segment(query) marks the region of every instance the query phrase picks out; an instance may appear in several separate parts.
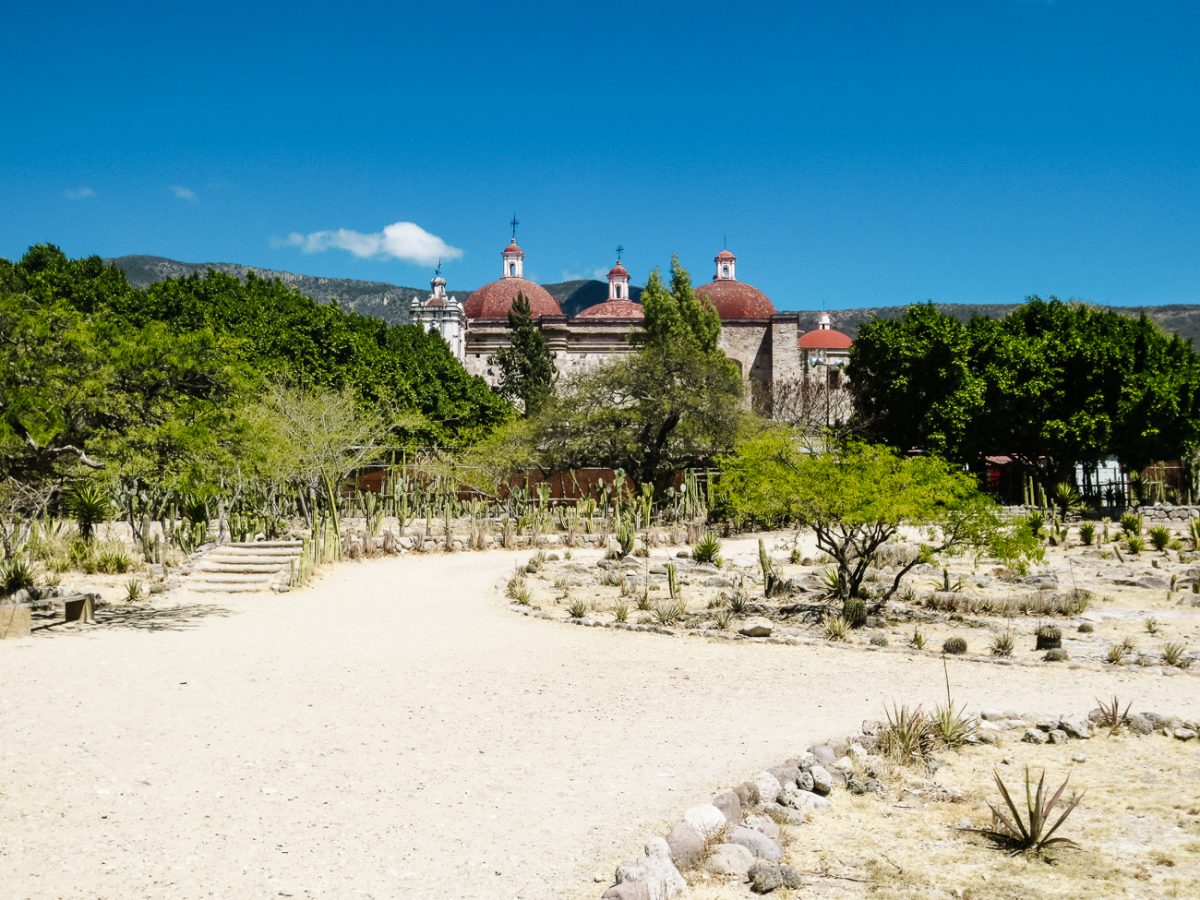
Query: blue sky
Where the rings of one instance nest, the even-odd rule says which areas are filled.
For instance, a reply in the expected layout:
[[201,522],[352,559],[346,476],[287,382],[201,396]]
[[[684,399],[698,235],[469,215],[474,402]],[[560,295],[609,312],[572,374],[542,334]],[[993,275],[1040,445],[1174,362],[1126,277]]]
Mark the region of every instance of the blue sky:
[[888,305],[918,301],[1011,302],[1033,293],[1133,305],[1200,302],[1200,10],[1195,3],[1016,0],[752,3],[391,3],[20,4],[5,11],[6,51],[0,61],[6,111],[0,154],[0,255],[13,259],[34,241],[54,241],[72,255],[156,254],[191,261],[232,261],[313,274],[427,284],[433,255],[443,254],[451,291],[495,279],[514,211],[530,274],[545,283],[607,270],[619,242],[636,282],[676,251],[698,281],[707,280],[724,238],[739,258],[738,273],[786,309]]

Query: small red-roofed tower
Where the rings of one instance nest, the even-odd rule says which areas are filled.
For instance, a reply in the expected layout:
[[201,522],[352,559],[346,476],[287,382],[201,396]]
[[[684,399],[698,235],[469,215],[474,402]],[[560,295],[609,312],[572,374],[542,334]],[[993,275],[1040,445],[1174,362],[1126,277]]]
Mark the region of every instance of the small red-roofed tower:
[[629,300],[629,271],[622,265],[621,254],[624,248],[618,247],[616,264],[608,273],[609,290],[608,295],[608,301]]
[[736,256],[726,249],[724,249],[715,258],[716,270],[713,281],[736,281]]

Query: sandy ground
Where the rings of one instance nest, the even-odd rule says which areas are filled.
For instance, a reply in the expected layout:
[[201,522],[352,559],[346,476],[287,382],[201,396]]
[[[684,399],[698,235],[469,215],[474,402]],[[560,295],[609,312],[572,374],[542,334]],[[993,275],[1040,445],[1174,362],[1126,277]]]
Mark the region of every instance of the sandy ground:
[[[0,897],[394,896],[431,898],[599,896],[591,876],[640,851],[641,842],[691,805],[812,743],[878,716],[885,701],[936,702],[944,693],[941,659],[813,646],[756,645],[568,626],[519,616],[506,607],[498,590],[524,551],[383,558],[337,568],[305,590],[283,595],[175,597],[175,605],[116,613],[105,626],[45,631],[0,647]],[[1114,692],[1144,708],[1197,716],[1195,681],[1126,670],[1020,669],[957,660],[951,664],[957,699],[973,709],[991,706],[1051,712],[1084,710]]]

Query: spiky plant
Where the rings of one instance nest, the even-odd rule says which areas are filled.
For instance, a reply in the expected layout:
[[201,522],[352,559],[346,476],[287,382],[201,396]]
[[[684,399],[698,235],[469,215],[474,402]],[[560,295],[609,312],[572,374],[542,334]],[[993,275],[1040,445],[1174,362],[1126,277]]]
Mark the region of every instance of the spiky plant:
[[943,652],[948,655],[960,655],[966,653],[968,648],[966,640],[959,636],[952,636],[943,643]]
[[1095,538],[1095,525],[1090,522],[1084,522],[1079,525],[1079,535],[1081,543],[1086,546],[1091,546]]
[[627,622],[629,613],[629,605],[626,603],[618,603],[613,608],[613,613],[615,621],[619,623],[623,623]]
[[1163,660],[1166,665],[1173,667],[1184,668],[1188,667],[1189,662],[1185,657],[1187,650],[1186,646],[1181,642],[1168,642],[1163,645],[1162,652]]
[[1069,782],[1069,776],[1051,796],[1046,796],[1044,770],[1038,781],[1035,793],[1029,769],[1025,768],[1025,802],[1023,810],[1019,809],[998,771],[994,771],[995,782],[1003,800],[1003,808],[989,802],[993,815],[993,827],[981,831],[998,842],[1010,848],[1014,854],[1028,852],[1041,853],[1052,847],[1079,847],[1073,840],[1053,836],[1079,804],[1083,795],[1077,794],[1066,800],[1061,813],[1051,822],[1056,809],[1063,800],[1063,794]]
[[514,601],[518,604],[524,606],[529,606],[532,599],[532,593],[528,587],[523,583],[516,588],[513,597]]
[[1109,646],[1106,655],[1106,661],[1111,664],[1115,665],[1119,665],[1125,662],[1130,650],[1124,643],[1120,643]]
[[667,563],[665,567],[667,579],[669,594],[672,599],[676,598],[678,594],[677,568],[674,563]]
[[1142,519],[1139,514],[1128,512],[1121,515],[1119,522],[1123,534],[1127,536],[1140,536],[1142,529]]
[[758,544],[758,552],[760,568],[762,573],[764,588],[764,597],[771,597],[775,591],[778,585],[778,578],[774,570],[773,564],[767,551],[763,539],[759,537]]
[[1079,511],[1082,501],[1079,493],[1075,486],[1067,482],[1059,482],[1054,486],[1052,494],[1054,502],[1063,518]]
[[1165,550],[1171,542],[1172,536],[1170,529],[1166,526],[1161,524],[1151,527],[1147,533],[1151,543],[1155,550],[1161,552]]
[[731,597],[729,601],[729,607],[731,612],[735,615],[742,615],[746,612],[748,605],[748,599],[744,591],[738,588]]
[[1150,617],[1144,620],[1144,628],[1147,633],[1153,635],[1159,631],[1159,624],[1156,618]]
[[721,542],[712,532],[707,532],[694,547],[692,551],[692,559],[699,563],[709,563],[720,566],[722,559],[720,554]]
[[1144,538],[1136,534],[1129,534],[1126,539],[1126,547],[1130,553],[1136,555],[1141,553],[1144,548],[1145,544]]
[[93,539],[95,526],[109,520],[113,513],[113,500],[109,487],[96,481],[86,481],[77,485],[67,494],[66,503],[69,514],[75,519],[81,537],[86,543]]
[[664,626],[672,626],[678,624],[686,614],[687,609],[686,604],[681,601],[676,600],[668,602],[660,602],[654,606],[653,615],[655,622]]
[[851,628],[859,628],[866,624],[867,618],[867,609],[866,604],[862,599],[855,597],[845,599],[842,605],[842,617],[850,624]]
[[589,607],[586,601],[576,598],[571,601],[567,608],[568,616],[573,619],[581,619],[589,612]]
[[17,556],[6,561],[0,568],[0,594],[9,595],[34,586],[34,574],[32,566],[27,559],[21,556]]
[[842,616],[838,615],[827,615],[823,621],[823,625],[824,635],[827,640],[839,642],[846,641],[850,633],[851,627],[849,621]]
[[1043,660],[1049,662],[1061,662],[1069,660],[1069,654],[1066,648],[1058,647],[1049,650],[1043,655]]
[[998,632],[993,638],[991,645],[991,651],[992,655],[1000,657],[1011,657],[1015,646],[1014,638],[1011,631],[1006,630],[1002,632]]
[[126,585],[126,600],[131,603],[135,602],[141,598],[143,591],[143,586],[141,581],[136,578],[130,578]]
[[728,610],[721,610],[714,614],[713,622],[715,629],[723,631],[728,630],[733,620],[733,614]]
[[1039,626],[1035,633],[1035,651],[1047,650],[1061,647],[1062,637],[1061,629],[1053,625],[1044,624]]
[[914,627],[914,630],[909,642],[911,647],[918,650],[922,650],[926,645],[926,639],[924,634],[919,627]]
[[1115,694],[1109,704],[1097,699],[1100,715],[1096,721],[1099,726],[1108,730],[1110,735],[1116,735],[1128,721],[1128,716],[1132,703],[1127,704],[1123,712],[1121,709],[1119,700]]
[[886,723],[877,736],[877,747],[879,753],[906,765],[912,763],[925,756],[936,744],[934,729],[928,717],[920,706],[912,707],[893,704],[891,709],[885,709]]

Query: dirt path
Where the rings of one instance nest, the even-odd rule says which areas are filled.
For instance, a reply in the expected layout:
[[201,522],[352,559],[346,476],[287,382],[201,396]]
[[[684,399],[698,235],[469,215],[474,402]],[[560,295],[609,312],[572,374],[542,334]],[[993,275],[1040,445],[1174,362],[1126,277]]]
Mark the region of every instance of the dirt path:
[[[385,559],[341,567],[307,590],[281,596],[221,597],[104,627],[0,643],[0,897],[360,896],[422,898],[598,896],[590,875],[637,851],[648,830],[677,816],[682,809],[819,739],[878,715],[885,700],[936,701],[943,693],[941,662],[899,654],[742,644],[574,627],[514,615],[493,591],[522,554],[494,553]],[[958,701],[1043,711],[1083,709],[1113,691],[1145,708],[1197,714],[1194,678],[955,663]]]

